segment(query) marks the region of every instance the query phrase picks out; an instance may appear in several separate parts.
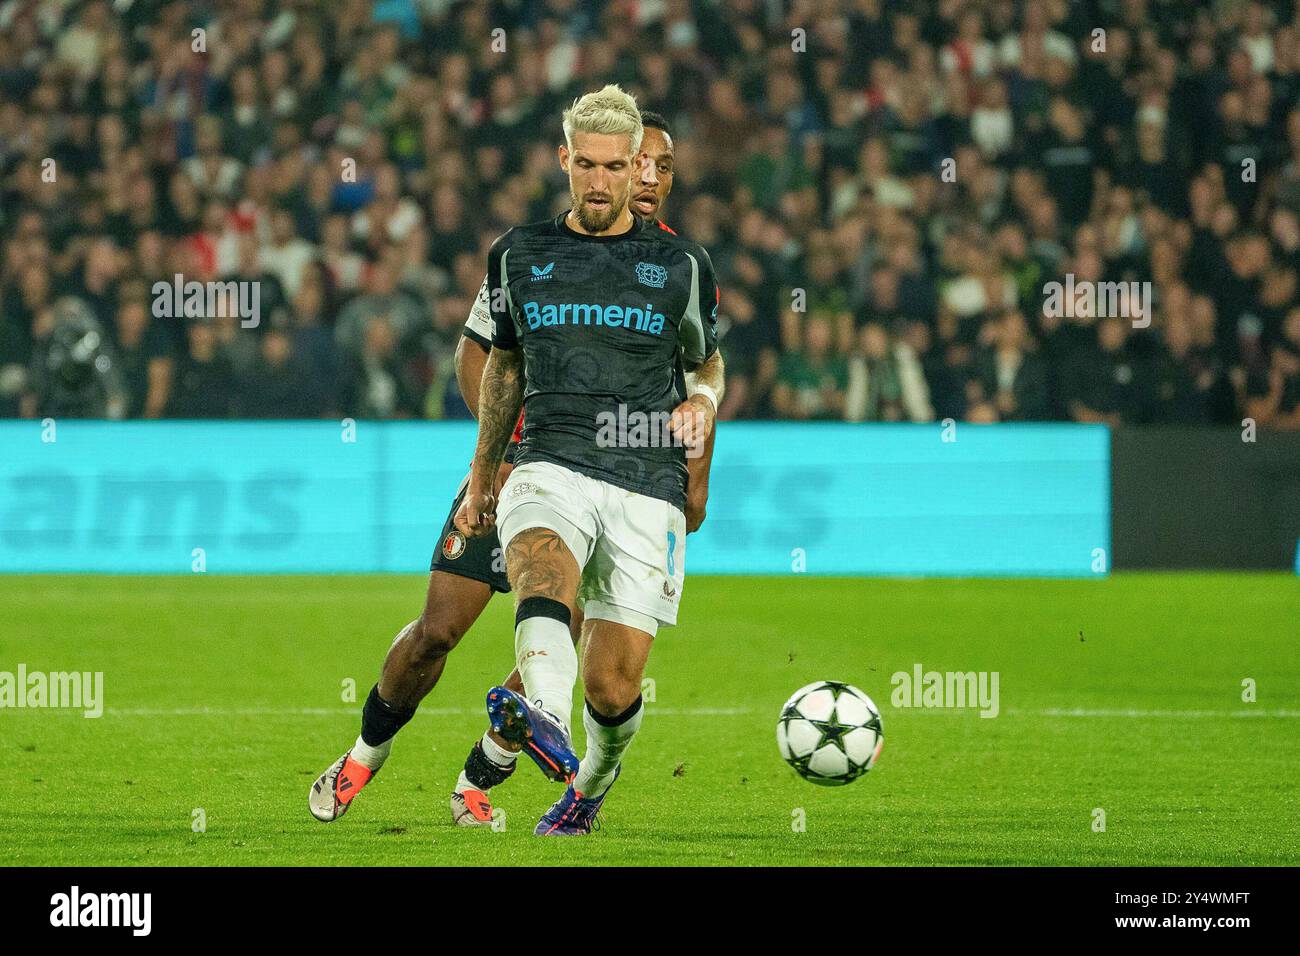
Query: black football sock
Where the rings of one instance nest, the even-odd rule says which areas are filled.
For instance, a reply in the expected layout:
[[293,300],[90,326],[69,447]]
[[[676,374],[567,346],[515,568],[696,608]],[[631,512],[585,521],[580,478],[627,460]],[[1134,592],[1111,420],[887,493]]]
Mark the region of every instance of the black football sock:
[[486,792],[509,777],[516,770],[513,763],[503,766],[493,761],[485,754],[483,746],[480,742],[475,744],[466,761],[462,776],[464,781],[479,790]]
[[373,770],[377,770],[388,756],[392,739],[399,730],[413,717],[415,710],[399,710],[381,698],[376,684],[371,690],[363,707],[361,733],[353,750],[354,759]]

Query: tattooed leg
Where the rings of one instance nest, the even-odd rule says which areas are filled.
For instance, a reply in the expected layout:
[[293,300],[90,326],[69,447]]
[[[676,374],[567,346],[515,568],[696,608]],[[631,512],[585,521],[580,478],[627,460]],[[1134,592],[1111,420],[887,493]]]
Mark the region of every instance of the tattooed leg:
[[543,528],[531,528],[514,536],[506,549],[507,573],[517,600],[515,637],[516,663],[523,682],[526,698],[558,717],[566,728],[570,725],[573,691],[577,676],[577,658],[570,633],[581,572],[576,559],[556,532]]
[[581,572],[576,559],[556,532],[545,528],[531,528],[519,533],[510,541],[506,555],[507,574],[516,598],[517,606],[529,597],[547,598],[564,604],[572,614],[574,610]]

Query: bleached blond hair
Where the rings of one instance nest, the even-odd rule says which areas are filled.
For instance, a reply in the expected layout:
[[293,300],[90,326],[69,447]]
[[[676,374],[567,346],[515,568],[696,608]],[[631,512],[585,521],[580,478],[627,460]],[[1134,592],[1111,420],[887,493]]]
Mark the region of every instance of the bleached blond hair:
[[644,131],[638,107],[635,98],[615,84],[609,84],[598,91],[588,93],[577,99],[563,114],[563,129],[567,147],[573,150],[573,133],[580,132],[614,135],[627,134],[630,141],[630,152],[634,154],[639,151]]

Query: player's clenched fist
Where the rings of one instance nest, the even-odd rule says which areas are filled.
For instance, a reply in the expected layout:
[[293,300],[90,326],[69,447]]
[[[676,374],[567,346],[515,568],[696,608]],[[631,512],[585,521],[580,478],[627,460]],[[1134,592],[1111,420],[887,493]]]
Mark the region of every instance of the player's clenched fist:
[[673,438],[690,451],[700,452],[713,427],[716,411],[712,403],[704,396],[696,395],[678,405],[671,413],[670,428]]
[[468,537],[478,537],[488,533],[495,527],[495,518],[496,500],[494,495],[468,489],[455,516],[454,523],[459,530]]

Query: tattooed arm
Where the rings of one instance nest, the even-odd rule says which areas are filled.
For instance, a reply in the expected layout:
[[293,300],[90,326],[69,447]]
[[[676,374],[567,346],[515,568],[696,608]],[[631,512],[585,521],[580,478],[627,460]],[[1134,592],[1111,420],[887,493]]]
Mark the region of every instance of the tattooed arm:
[[494,346],[488,356],[483,372],[478,405],[478,437],[468,488],[454,522],[465,535],[473,537],[487,533],[495,524],[495,500],[496,480],[522,407],[525,384],[523,354],[521,348],[507,349]]
[[491,490],[498,469],[502,462],[522,408],[525,382],[522,348],[505,349],[494,346],[488,356],[483,372],[479,396],[479,431],[470,484],[472,488]]

